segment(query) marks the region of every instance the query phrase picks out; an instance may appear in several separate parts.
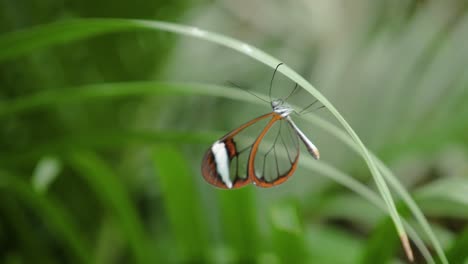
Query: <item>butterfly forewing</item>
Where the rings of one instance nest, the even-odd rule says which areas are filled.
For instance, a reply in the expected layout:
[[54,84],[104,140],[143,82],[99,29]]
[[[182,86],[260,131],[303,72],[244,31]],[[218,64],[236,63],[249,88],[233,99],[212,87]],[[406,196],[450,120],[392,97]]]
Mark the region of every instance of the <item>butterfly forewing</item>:
[[276,122],[273,122],[270,127],[266,127],[265,133],[261,134],[258,138],[254,147],[258,147],[257,151],[252,152],[253,158],[251,158],[251,163],[252,171],[255,172],[253,179],[258,186],[263,187],[270,187],[284,182],[294,173],[299,155],[299,140],[297,135],[291,126],[288,121],[276,115]]
[[251,182],[251,179],[248,175],[248,160],[256,137],[265,127],[274,115],[274,113],[270,113],[252,120],[229,133],[217,141],[207,150],[202,163],[202,173],[206,181],[215,186],[221,188],[229,189],[242,187]]

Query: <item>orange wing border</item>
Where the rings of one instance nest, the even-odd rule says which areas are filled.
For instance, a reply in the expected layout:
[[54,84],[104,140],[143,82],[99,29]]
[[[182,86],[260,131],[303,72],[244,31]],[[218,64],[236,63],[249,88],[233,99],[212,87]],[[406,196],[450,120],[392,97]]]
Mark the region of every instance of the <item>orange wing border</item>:
[[248,178],[257,186],[265,188],[269,188],[283,183],[291,177],[294,173],[297,168],[297,166],[300,154],[300,147],[297,148],[297,153],[295,159],[291,163],[291,168],[287,172],[283,174],[278,176],[278,178],[273,181],[269,182],[260,178],[256,176],[255,171],[255,158],[258,152],[259,145],[267,133],[274,124],[278,121],[284,119],[281,115],[273,112],[273,117],[265,127],[255,141],[250,152],[248,162]]

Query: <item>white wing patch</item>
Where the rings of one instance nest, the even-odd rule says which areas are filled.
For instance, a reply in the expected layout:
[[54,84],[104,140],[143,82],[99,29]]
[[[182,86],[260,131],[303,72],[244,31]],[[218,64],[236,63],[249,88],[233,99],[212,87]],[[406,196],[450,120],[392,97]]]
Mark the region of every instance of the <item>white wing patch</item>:
[[215,159],[216,167],[218,173],[221,177],[221,179],[228,188],[232,188],[232,183],[230,179],[229,170],[229,160],[227,150],[224,143],[219,141],[216,141],[213,145],[211,149],[212,152]]

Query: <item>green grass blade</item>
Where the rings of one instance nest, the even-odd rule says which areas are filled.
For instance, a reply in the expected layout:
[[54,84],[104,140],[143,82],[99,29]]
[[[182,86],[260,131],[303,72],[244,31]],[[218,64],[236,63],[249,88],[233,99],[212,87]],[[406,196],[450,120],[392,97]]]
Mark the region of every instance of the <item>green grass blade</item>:
[[149,252],[147,248],[148,242],[145,236],[143,226],[134,207],[133,206],[127,191],[122,183],[118,179],[111,169],[98,157],[94,153],[85,151],[77,151],[70,155],[70,162],[73,167],[79,174],[92,188],[105,207],[109,208],[114,214],[120,223],[122,231],[128,240],[129,245],[134,255],[135,263],[152,263]]
[[108,100],[114,98],[149,95],[184,95],[186,96],[195,94],[204,95],[216,95],[222,97],[246,101],[255,102],[255,98],[246,97],[244,92],[234,89],[213,85],[190,83],[175,83],[153,82],[131,82],[127,83],[114,83],[94,84],[67,88],[69,89],[49,90],[32,95],[22,97],[13,101],[4,101],[0,107],[0,117],[10,115],[36,110],[37,108],[52,107],[77,102],[82,103],[97,100]]
[[256,213],[256,198],[253,185],[243,188],[229,191],[223,190],[218,190],[216,191],[219,202],[221,226],[221,231],[227,244],[234,252],[234,256],[235,262],[244,263],[254,262],[257,255],[263,245],[261,245],[260,233],[257,225],[258,221]]
[[[381,200],[379,196],[367,187],[348,175],[347,175],[333,167],[328,165],[324,162],[319,162],[315,163],[309,162],[304,162],[303,165],[308,169],[324,175],[345,186],[361,196],[373,204],[378,208],[388,213],[386,209],[385,203]],[[430,253],[427,248],[424,244],[419,236],[405,220],[405,226],[408,231],[410,236],[417,247],[420,251],[427,262],[431,263],[435,263]],[[311,159],[309,156],[304,159]]]
[[[15,240],[23,254],[22,261],[27,263],[31,262],[42,263],[54,263],[51,250],[49,245],[45,243],[43,237],[31,235],[35,233],[35,226],[31,226],[31,215],[27,213],[26,209],[16,198],[14,194],[7,192],[1,192],[0,197],[3,203],[0,203],[0,213],[2,216],[1,220],[2,224],[10,227],[9,231],[15,235]],[[2,237],[5,237],[5,230],[2,229]]]
[[[195,176],[191,172],[185,158],[177,148],[171,145],[161,144],[154,147],[153,154],[153,161],[164,198],[165,209],[168,215],[172,231],[176,240],[178,258],[176,262],[183,262],[192,261],[204,263],[205,262],[208,245],[207,236],[210,232],[206,219],[201,218],[205,214],[198,199],[198,191],[196,187],[196,183],[193,178]],[[186,224],[188,220],[191,224]]]
[[394,235],[393,230],[391,219],[385,217],[376,227],[372,233],[372,236],[368,239],[365,251],[359,262],[365,264],[373,264],[377,260],[382,263],[389,263],[394,256],[397,249],[398,243],[398,237]]
[[448,178],[444,178],[426,185],[418,189],[416,192],[418,199],[441,199],[450,201],[462,204],[468,207],[468,179],[460,177],[452,177]]
[[73,41],[80,40],[101,34],[125,30],[136,27],[127,21],[99,19],[91,19],[89,20],[72,20],[37,26],[30,28],[5,34],[0,37],[0,61],[2,61],[30,53],[35,50],[41,48],[49,48],[54,45],[63,44]]
[[135,145],[147,144],[148,142],[155,143],[173,142],[176,144],[199,144],[202,142],[206,144],[211,142],[223,132],[199,134],[188,132],[166,130],[166,131],[104,131],[91,132],[84,134],[74,135],[58,139],[38,145],[34,148],[21,153],[0,153],[0,164],[18,164],[25,161],[35,161],[43,156],[44,153],[56,155],[66,154],[72,152],[77,148],[108,149],[120,149],[122,145],[130,146]]
[[305,231],[297,205],[289,201],[284,201],[272,205],[270,209],[270,219],[272,227],[272,236],[274,253],[278,255],[282,263],[305,263],[310,262],[306,245],[306,236],[304,235]]
[[455,242],[450,247],[447,252],[447,256],[450,261],[450,263],[463,263],[467,261],[468,259],[468,227],[466,227],[461,234],[458,235]]
[[37,164],[33,173],[32,180],[33,187],[40,192],[46,192],[49,186],[58,176],[61,170],[62,166],[60,160],[54,157],[47,156],[49,157],[44,157],[39,160]]
[[[378,158],[372,154],[372,156],[382,174],[388,182],[395,190],[409,208],[411,212],[417,220],[430,239],[442,263],[447,264],[449,263],[445,254],[439,241],[431,229],[430,225],[419,207],[408,192],[393,174],[389,168]],[[354,151],[359,151],[357,147],[345,133],[332,124],[314,115],[308,115],[305,119],[317,125],[326,131],[334,135]]]
[[[309,263],[326,263],[341,264],[358,263],[357,261],[360,253],[363,247],[363,242],[343,231],[327,225],[313,224],[307,226],[306,234],[308,246],[312,261]],[[298,263],[304,263],[303,261]]]
[[15,175],[14,176],[1,172],[0,173],[0,189],[7,191],[17,197],[23,202],[29,205],[52,231],[57,233],[59,240],[63,242],[72,253],[76,261],[80,263],[91,263],[90,255],[91,249],[86,243],[72,219],[62,207],[49,197],[43,195],[36,191],[28,184]]

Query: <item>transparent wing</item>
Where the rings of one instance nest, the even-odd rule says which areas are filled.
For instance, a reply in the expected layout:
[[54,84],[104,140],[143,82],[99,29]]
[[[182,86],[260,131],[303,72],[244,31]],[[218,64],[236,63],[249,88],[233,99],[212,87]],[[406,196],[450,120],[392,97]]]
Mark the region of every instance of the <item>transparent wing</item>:
[[271,187],[285,182],[296,170],[299,156],[299,139],[292,126],[286,119],[276,116],[267,125],[255,142],[249,160],[249,173],[251,173],[251,177],[257,186],[264,187]]
[[217,187],[225,189],[238,188],[242,187],[251,182],[251,178],[248,177],[248,161],[251,150],[256,138],[270,121],[275,114],[270,113],[261,116],[246,123],[222,137],[211,146],[207,151],[202,162],[202,174],[207,182]]

